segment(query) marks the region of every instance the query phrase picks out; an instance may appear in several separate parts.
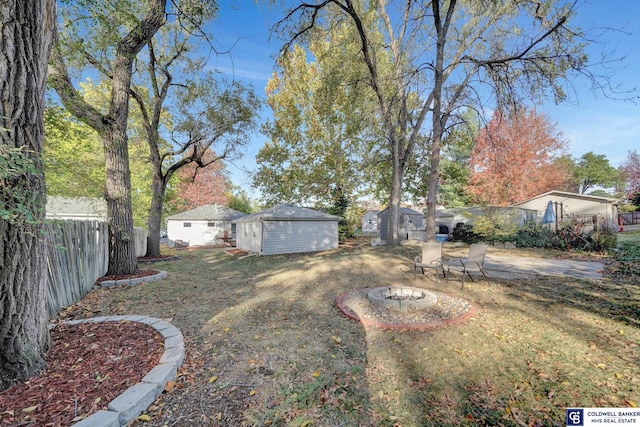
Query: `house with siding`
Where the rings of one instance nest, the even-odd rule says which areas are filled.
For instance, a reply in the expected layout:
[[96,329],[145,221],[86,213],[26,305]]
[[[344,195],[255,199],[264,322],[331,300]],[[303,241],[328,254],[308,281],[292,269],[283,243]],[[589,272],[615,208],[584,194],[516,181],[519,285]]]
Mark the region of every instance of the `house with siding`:
[[586,219],[593,216],[600,217],[606,221],[612,229],[617,229],[618,219],[618,206],[621,202],[619,199],[560,191],[550,191],[529,199],[513,204],[512,207],[536,211],[540,221],[550,201],[557,212],[554,212],[559,221],[568,218],[577,218],[582,217]]
[[340,217],[309,209],[288,204],[282,204],[248,216],[235,220],[237,248],[261,255],[269,255],[312,252],[334,249],[338,247],[338,224],[341,219]]
[[91,220],[104,222],[107,218],[107,205],[105,199],[85,197],[70,197],[48,196],[45,209],[47,219],[66,220]]
[[196,246],[220,244],[226,236],[231,240],[235,239],[236,231],[236,226],[231,222],[248,215],[242,212],[229,208],[226,206],[214,204],[210,205],[201,206],[194,209],[173,215],[167,218],[167,229],[168,245],[173,248],[178,240],[189,246]]

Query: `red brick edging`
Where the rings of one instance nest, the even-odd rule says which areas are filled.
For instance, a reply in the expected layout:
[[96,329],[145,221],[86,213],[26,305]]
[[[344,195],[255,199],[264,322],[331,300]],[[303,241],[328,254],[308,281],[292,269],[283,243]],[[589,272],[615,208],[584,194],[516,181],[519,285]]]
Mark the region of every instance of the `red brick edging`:
[[340,295],[336,298],[336,304],[346,317],[359,322],[366,326],[374,326],[385,329],[403,329],[412,330],[432,328],[443,326],[449,326],[458,324],[464,322],[473,316],[477,311],[477,307],[471,303],[469,309],[464,313],[458,316],[447,319],[413,324],[404,324],[380,322],[374,320],[361,318],[344,304],[343,299],[351,292],[347,292]]

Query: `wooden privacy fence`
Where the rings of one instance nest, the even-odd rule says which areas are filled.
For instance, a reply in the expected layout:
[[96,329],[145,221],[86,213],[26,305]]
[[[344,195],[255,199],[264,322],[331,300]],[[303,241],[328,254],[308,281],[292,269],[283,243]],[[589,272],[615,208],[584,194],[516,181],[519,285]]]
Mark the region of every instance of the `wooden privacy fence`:
[[[68,221],[53,221],[45,223],[47,254],[48,291],[47,307],[49,318],[54,317],[58,311],[78,301],[91,290],[96,280],[101,277],[107,272],[108,264],[108,231],[106,223],[97,221]],[[146,229],[135,228],[136,256],[142,256],[146,251]]]
[[627,212],[625,213],[619,213],[619,221],[620,225],[635,225],[640,224],[640,212]]

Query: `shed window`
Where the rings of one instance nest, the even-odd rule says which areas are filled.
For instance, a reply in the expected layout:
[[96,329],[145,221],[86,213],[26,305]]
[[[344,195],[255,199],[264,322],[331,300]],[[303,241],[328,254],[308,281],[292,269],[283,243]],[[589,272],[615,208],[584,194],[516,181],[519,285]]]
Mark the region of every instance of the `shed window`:
[[207,225],[207,227],[211,228],[216,226],[216,223],[214,222],[208,222]]
[[193,225],[189,222],[184,222],[183,225],[183,227],[188,228],[189,228]]

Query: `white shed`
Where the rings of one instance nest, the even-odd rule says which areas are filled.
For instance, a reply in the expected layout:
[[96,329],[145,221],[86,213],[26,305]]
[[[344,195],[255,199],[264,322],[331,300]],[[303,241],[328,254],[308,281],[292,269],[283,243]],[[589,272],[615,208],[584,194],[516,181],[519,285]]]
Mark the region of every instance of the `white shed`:
[[557,212],[560,219],[564,217],[597,215],[603,218],[613,229],[617,225],[618,217],[618,209],[619,199],[581,194],[559,191],[551,191],[517,203],[511,206],[526,209],[537,210],[540,220],[549,202],[557,203],[561,208],[561,212]]
[[175,242],[179,240],[191,246],[196,246],[217,244],[221,243],[226,234],[231,239],[235,239],[236,229],[232,221],[248,215],[244,213],[221,205],[209,205],[201,206],[194,209],[173,215],[167,218],[167,234],[169,246],[173,247]]
[[237,226],[237,248],[261,255],[268,255],[311,252],[334,249],[338,247],[338,224],[340,217],[309,209],[286,204],[282,204],[252,215],[247,216],[234,221]]
[[378,233],[378,228],[377,224],[378,220],[378,215],[380,212],[380,210],[368,210],[364,215],[362,219],[362,236],[376,236]]

